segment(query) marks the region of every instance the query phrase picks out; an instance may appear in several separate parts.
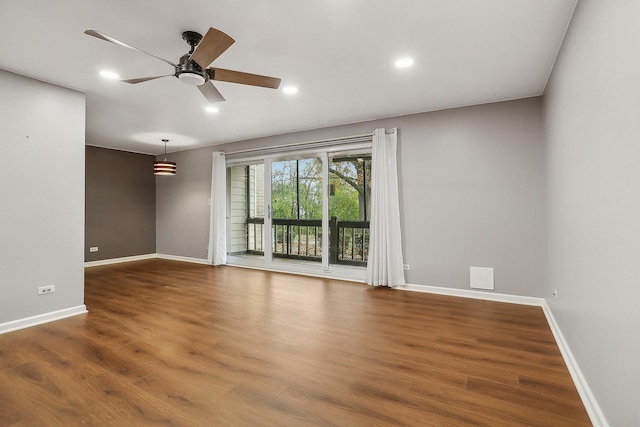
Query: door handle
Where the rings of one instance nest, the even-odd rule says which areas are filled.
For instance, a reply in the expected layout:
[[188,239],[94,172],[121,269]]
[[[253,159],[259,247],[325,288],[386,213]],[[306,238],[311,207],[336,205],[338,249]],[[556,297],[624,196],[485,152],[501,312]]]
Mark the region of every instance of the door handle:
[[267,209],[268,218],[270,221],[271,217],[271,206],[272,205],[268,204]]

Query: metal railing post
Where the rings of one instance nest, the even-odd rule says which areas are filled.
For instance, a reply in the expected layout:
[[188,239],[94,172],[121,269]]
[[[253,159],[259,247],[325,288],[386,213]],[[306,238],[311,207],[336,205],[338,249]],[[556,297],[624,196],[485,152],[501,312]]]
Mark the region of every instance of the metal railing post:
[[338,219],[336,216],[332,216],[329,222],[330,234],[329,257],[329,264],[337,264],[338,260],[338,240],[339,242],[338,233]]

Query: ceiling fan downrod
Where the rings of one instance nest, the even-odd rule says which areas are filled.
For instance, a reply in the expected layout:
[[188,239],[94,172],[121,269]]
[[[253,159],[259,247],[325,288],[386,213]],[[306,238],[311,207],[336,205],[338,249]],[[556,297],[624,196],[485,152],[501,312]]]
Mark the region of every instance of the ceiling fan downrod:
[[196,46],[199,44],[203,37],[201,34],[194,31],[186,31],[182,33],[182,37],[191,47],[189,54],[190,56],[194,51]]

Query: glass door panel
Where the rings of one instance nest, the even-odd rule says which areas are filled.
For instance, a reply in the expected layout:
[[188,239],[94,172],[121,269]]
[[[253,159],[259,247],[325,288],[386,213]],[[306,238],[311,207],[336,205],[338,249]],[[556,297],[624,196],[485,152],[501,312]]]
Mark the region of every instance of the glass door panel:
[[272,253],[274,258],[283,258],[322,262],[322,245],[323,237],[322,228],[323,208],[322,161],[318,157],[292,160],[273,161],[271,169],[272,231],[271,229],[272,245]]
[[228,240],[228,253],[235,255],[247,254],[252,255],[263,255],[265,246],[264,237],[265,207],[264,180],[264,163],[241,166],[232,166],[228,168],[229,215]]
[[334,264],[359,265],[364,267],[368,258],[369,242],[369,230],[371,183],[371,153],[340,153],[329,156],[329,188],[330,246],[329,263]]

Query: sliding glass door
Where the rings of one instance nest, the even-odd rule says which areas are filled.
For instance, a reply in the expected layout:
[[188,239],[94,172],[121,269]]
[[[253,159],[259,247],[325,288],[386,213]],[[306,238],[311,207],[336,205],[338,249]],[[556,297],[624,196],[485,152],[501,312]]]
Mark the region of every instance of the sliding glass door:
[[370,198],[371,188],[371,150],[359,151],[324,152],[268,158],[246,164],[228,166],[228,249],[233,263],[270,267],[287,270],[289,265],[326,272],[338,265],[365,266],[368,254]]

